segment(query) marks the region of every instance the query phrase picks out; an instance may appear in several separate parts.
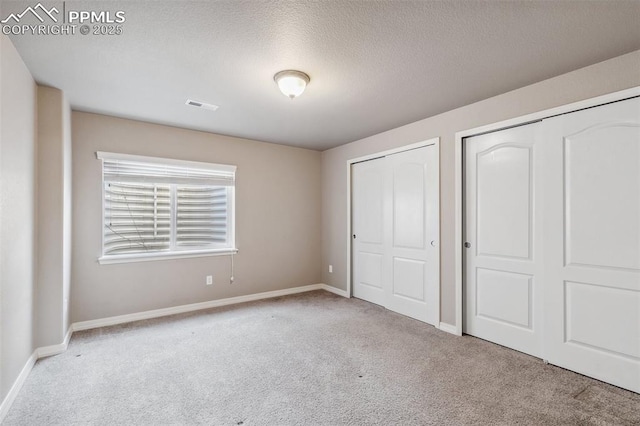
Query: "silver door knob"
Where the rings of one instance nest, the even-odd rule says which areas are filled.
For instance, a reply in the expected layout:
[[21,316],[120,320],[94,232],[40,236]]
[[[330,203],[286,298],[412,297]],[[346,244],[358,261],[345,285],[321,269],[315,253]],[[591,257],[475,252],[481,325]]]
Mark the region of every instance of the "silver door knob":
[[465,242],[464,245],[465,248],[469,248],[471,247],[471,243],[469,242]]
[[432,240],[430,243],[432,247],[436,247],[435,242],[435,240]]

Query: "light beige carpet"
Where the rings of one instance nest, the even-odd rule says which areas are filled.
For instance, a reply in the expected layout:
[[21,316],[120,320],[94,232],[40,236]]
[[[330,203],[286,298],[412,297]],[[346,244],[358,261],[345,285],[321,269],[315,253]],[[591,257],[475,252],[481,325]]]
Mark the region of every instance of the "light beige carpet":
[[38,362],[7,416],[3,425],[185,425],[196,424],[219,425],[476,425],[640,424],[640,396],[544,363],[540,360],[469,336],[456,337],[419,322],[356,299],[346,299],[321,291],[78,333],[74,334],[67,352]]

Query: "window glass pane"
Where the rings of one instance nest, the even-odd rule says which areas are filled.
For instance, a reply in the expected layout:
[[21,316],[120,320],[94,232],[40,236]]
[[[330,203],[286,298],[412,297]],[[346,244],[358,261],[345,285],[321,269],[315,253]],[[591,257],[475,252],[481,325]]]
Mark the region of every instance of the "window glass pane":
[[171,206],[170,185],[165,185],[107,182],[104,189],[104,243],[103,254],[108,255],[165,251],[170,249],[171,225]]
[[219,247],[227,245],[228,239],[228,191],[226,187],[218,186],[176,186],[176,245],[181,248],[196,248]]

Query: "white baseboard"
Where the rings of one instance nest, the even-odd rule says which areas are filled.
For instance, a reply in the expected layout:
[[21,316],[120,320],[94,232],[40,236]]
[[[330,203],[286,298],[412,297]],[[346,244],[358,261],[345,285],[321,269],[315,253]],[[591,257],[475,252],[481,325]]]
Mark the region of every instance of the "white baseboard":
[[457,326],[449,324],[448,323],[440,322],[437,328],[445,332],[459,336],[460,335],[457,330]]
[[38,355],[36,349],[28,359],[16,380],[4,399],[0,405],[0,423],[2,423],[12,404],[17,396],[25,381],[32,369],[37,359]]
[[73,331],[72,326],[70,326],[64,338],[63,342],[59,344],[36,348],[37,358],[39,359],[50,356],[56,355],[62,353],[66,351]]
[[324,290],[326,285],[322,284],[314,284],[310,285],[248,295],[197,303],[141,312],[137,313],[79,322],[72,324],[73,331],[85,330],[121,324],[136,321],[161,317],[171,315],[218,307],[247,302],[277,297],[322,289]]
[[346,298],[350,298],[350,296],[346,290],[339,289],[335,287],[325,284],[320,284],[320,288],[324,290],[335,294]]

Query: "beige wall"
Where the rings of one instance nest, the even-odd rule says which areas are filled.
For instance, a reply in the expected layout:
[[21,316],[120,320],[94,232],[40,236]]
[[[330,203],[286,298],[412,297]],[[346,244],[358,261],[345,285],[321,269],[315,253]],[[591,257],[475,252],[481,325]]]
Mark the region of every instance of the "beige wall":
[[[73,111],[72,116],[73,173],[72,286],[72,322],[89,320],[235,296],[287,288],[321,282],[320,259],[321,191],[320,168],[321,156],[319,152],[92,114]],[[101,251],[101,164],[95,155],[95,151],[103,151],[237,165],[236,208],[236,239],[239,252],[235,258],[235,282],[229,285],[230,256],[223,256],[105,265],[96,263]],[[214,286],[205,286],[205,275],[214,275]]]
[[[455,324],[454,239],[454,137],[456,132],[516,117],[546,109],[640,85],[640,50],[492,98],[338,147],[322,153],[322,281],[340,289],[347,289],[347,222],[346,162],[350,159],[440,136],[441,233],[441,321],[450,324]],[[328,273],[329,263],[335,268],[333,274]]]
[[62,343],[67,330],[69,314],[68,306],[70,281],[70,189],[71,169],[70,110],[62,90],[38,85],[38,135],[37,139],[38,161],[38,218],[37,235],[38,261],[36,303],[37,311],[36,326],[36,346],[41,347]]
[[12,44],[6,36],[0,35],[0,42],[0,402],[4,399],[34,350],[33,334],[35,265],[36,261],[35,240],[36,212],[35,197],[36,186],[35,173],[36,135],[36,86],[29,72]]

